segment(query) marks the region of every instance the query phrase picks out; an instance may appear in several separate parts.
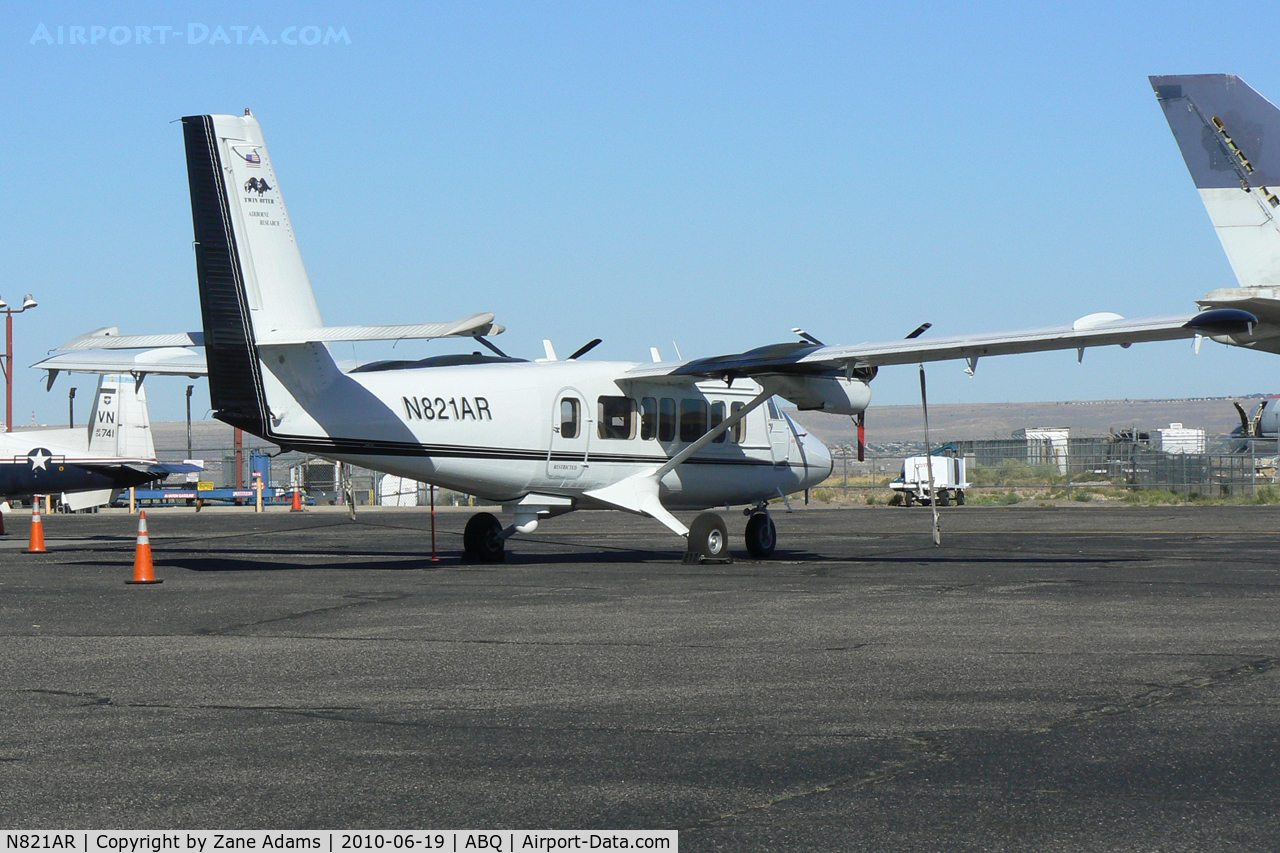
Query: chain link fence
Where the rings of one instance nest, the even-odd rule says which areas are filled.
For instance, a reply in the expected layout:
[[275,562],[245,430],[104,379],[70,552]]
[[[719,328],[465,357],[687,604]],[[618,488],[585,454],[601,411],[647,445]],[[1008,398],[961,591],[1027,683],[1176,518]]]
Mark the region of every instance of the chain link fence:
[[[1257,498],[1260,490],[1277,483],[1277,458],[1275,442],[1246,448],[1243,452],[1168,453],[1126,436],[1069,438],[1057,444],[1021,439],[1002,439],[953,442],[934,447],[934,454],[964,458],[973,492],[1019,488],[1061,489],[1069,498],[1076,489],[1120,489],[1132,491],[1166,491],[1189,497],[1220,498]],[[904,458],[926,453],[923,443],[901,443],[889,448],[868,446],[862,462],[856,460],[856,445],[833,445],[833,474],[820,488],[831,490],[844,499],[878,489],[887,492],[887,483],[901,474]]]
[[[232,446],[192,447],[192,457],[185,457],[183,452],[160,452],[162,460],[175,462],[190,458],[200,462],[205,470],[193,475],[173,475],[163,483],[164,487],[195,487],[191,483],[203,483],[202,488],[223,489],[250,488],[256,474],[261,474],[264,487],[290,490],[295,486],[318,504],[344,505],[350,500],[357,506],[383,505],[398,506],[428,505],[432,497],[426,484],[362,467],[336,463],[312,455],[295,452],[281,452],[279,448],[256,440],[250,442],[247,435],[245,445],[238,454]],[[436,488],[435,499],[439,505],[461,505],[475,502],[469,495]]]
[[[1070,496],[1078,489],[1158,490],[1196,497],[1255,498],[1262,489],[1277,483],[1276,446],[1272,441],[1232,453],[1221,450],[1230,444],[1229,436],[1211,436],[1206,446],[1215,452],[1172,453],[1154,449],[1141,433],[1094,437],[1073,437],[1057,443],[1018,438],[951,442],[933,446],[935,454],[964,457],[973,494],[1015,488],[1062,489]],[[344,504],[348,493],[357,505],[425,505],[429,500],[428,487],[413,480],[386,479],[384,473],[356,466],[343,466],[306,454],[285,451],[247,435],[239,456],[221,433],[218,440],[193,445],[191,457],[202,460],[206,470],[197,479],[222,489],[252,484],[255,469],[264,472],[264,485],[289,489],[296,484],[319,504]],[[842,499],[888,493],[887,482],[900,474],[905,457],[925,454],[923,442],[900,442],[889,445],[869,444],[864,461],[858,463],[854,444],[832,444],[833,474],[821,487]],[[469,495],[436,489],[436,502],[443,505],[472,503]],[[159,443],[163,461],[182,461],[187,449]],[[170,486],[183,485],[186,478],[179,474],[165,483]]]

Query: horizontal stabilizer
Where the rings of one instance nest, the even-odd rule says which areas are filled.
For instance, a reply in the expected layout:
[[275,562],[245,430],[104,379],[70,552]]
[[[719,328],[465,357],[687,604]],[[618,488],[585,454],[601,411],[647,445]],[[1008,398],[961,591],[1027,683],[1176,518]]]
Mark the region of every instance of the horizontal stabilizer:
[[256,340],[257,345],[286,345],[312,343],[387,340],[422,340],[464,336],[476,337],[500,334],[506,328],[494,322],[494,315],[490,313],[480,313],[449,323],[392,325],[378,326],[331,326],[303,329],[276,329],[258,332]]
[[[286,345],[325,342],[431,339],[464,336],[488,336],[502,333],[506,327],[495,323],[493,313],[478,313],[453,322],[375,326],[335,326],[276,329],[258,332],[256,342],[260,345]],[[109,327],[82,335],[58,347],[57,352],[204,346],[203,332],[193,332],[147,335],[120,335],[117,327]]]
[[190,332],[148,335],[120,336],[118,327],[106,327],[80,336],[56,348],[56,351],[71,351],[101,349],[132,349],[172,347],[204,346],[203,332]]
[[52,376],[59,372],[101,374],[127,374],[135,376],[148,374],[198,377],[207,375],[206,361],[202,352],[180,347],[164,347],[133,353],[126,353],[108,349],[65,353],[52,356],[32,365],[36,369],[49,370]]

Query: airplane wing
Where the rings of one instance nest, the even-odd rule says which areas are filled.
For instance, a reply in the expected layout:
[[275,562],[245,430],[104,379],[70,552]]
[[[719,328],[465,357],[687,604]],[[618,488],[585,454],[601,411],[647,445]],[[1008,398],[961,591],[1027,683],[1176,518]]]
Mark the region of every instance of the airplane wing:
[[1129,320],[1114,314],[1095,314],[1084,317],[1069,325],[1002,333],[929,338],[914,338],[836,346],[794,342],[763,347],[743,353],[692,360],[639,365],[625,374],[628,379],[671,377],[731,377],[771,374],[808,375],[828,375],[841,371],[852,373],[869,371],[881,366],[958,359],[968,359],[972,368],[980,357],[1114,345],[1127,346],[1133,343],[1170,340],[1243,331],[1259,322],[1254,315],[1239,309],[1217,309],[1191,314]]

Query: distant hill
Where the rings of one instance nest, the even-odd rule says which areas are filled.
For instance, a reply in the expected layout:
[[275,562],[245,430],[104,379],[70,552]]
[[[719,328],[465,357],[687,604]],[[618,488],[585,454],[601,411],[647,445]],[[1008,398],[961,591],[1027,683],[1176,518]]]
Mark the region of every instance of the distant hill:
[[[1078,436],[1106,436],[1110,431],[1127,428],[1156,429],[1177,422],[1189,427],[1205,429],[1210,435],[1227,434],[1240,423],[1232,402],[1239,401],[1250,414],[1261,397],[1229,398],[1173,400],[1127,400],[970,404],[934,404],[929,409],[931,439],[938,443],[955,440],[1008,439],[1014,430],[1026,427],[1069,427]],[[866,413],[867,439],[871,443],[923,441],[923,426],[920,406],[873,406]],[[817,412],[788,410],[794,418],[826,443],[848,443],[856,440],[856,430],[850,418]]]

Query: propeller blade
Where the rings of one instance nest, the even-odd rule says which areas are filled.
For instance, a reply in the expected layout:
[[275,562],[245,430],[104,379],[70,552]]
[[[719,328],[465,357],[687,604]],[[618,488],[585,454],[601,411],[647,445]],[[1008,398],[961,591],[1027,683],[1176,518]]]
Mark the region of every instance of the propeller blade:
[[581,347],[569,356],[567,360],[571,361],[576,359],[590,351],[603,342],[602,339],[596,338]]
[[799,327],[793,327],[792,332],[808,342],[818,346],[824,346],[823,343],[803,329]]
[[907,339],[915,339],[931,328],[932,324],[927,322],[921,325],[905,337]]

